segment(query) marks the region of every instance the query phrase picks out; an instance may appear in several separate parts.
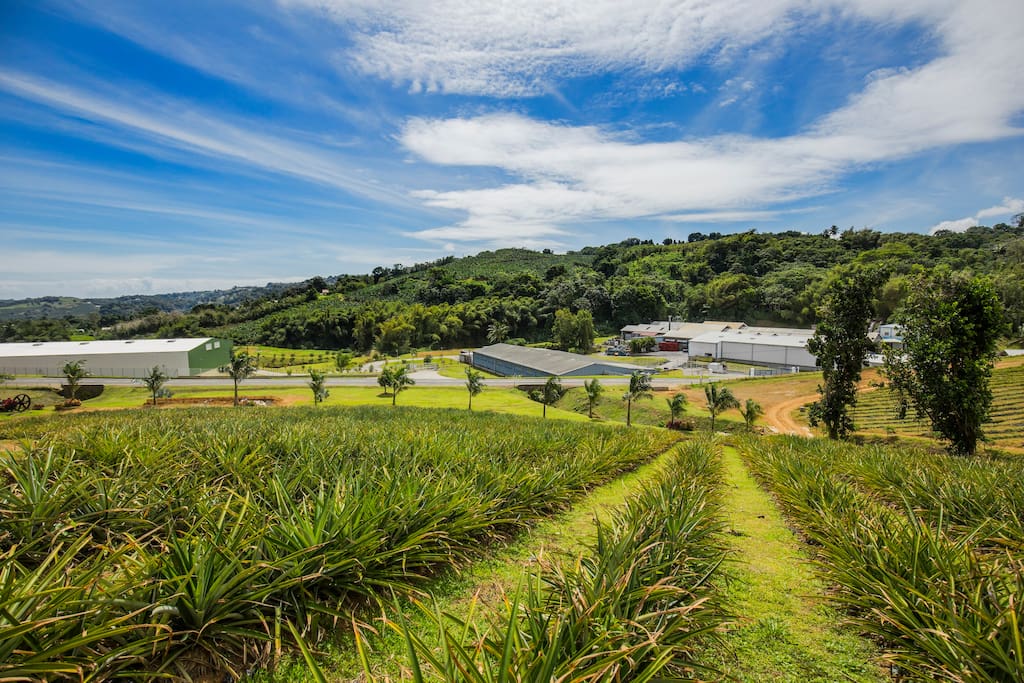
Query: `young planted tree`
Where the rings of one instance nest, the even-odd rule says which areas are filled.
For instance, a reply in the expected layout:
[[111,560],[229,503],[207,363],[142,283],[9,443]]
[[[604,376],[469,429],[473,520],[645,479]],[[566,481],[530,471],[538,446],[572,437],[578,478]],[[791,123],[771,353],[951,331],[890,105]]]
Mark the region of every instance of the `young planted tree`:
[[156,406],[158,401],[158,395],[161,389],[170,377],[158,366],[154,366],[148,374],[141,379],[151,393],[152,397],[153,405]]
[[84,368],[85,360],[69,361],[63,366],[62,371],[67,383],[69,396],[68,401],[77,401],[77,393],[81,385],[81,381],[91,374]]
[[239,402],[238,395],[238,384],[253,375],[257,368],[256,359],[244,351],[237,354],[232,354],[229,364],[226,368],[226,372],[233,381],[234,393],[233,405],[237,407]]
[[473,397],[481,393],[484,387],[483,380],[483,375],[479,372],[468,366],[465,371],[466,377],[466,387],[469,394],[469,410],[472,411],[472,403]]
[[998,342],[1006,327],[1001,304],[989,279],[941,270],[931,276],[918,275],[905,306],[897,317],[903,326],[904,351],[887,354],[886,371],[899,402],[901,418],[912,403],[919,416],[927,416],[934,430],[949,442],[949,451],[954,455],[970,456],[976,452],[978,441],[983,438],[982,425],[988,417],[992,399],[989,383]]
[[386,364],[382,368],[378,376],[377,381],[378,385],[384,390],[385,396],[392,387],[395,368]]
[[712,383],[704,386],[707,407],[710,414],[710,430],[714,433],[716,419],[719,414],[727,410],[739,407],[739,402],[728,387],[722,387],[717,383]]
[[681,393],[677,393],[669,399],[665,399],[670,411],[670,419],[671,423],[676,423],[684,412],[687,404],[687,397]]
[[593,419],[593,409],[604,390],[604,389],[597,378],[584,381],[584,389],[587,395],[588,403],[588,418]]
[[550,376],[541,390],[534,390],[529,393],[529,397],[533,400],[542,403],[543,407],[542,415],[546,419],[546,409],[549,405],[553,405],[564,395],[565,390],[557,376]]
[[878,284],[878,275],[862,270],[855,270],[840,276],[830,283],[818,311],[818,322],[814,336],[808,341],[808,350],[816,355],[818,364],[822,369],[824,384],[817,387],[821,398],[810,407],[809,416],[812,426],[822,422],[830,439],[844,439],[855,427],[850,411],[856,404],[857,384],[860,380],[864,361],[873,346],[867,335],[874,308],[874,297]]
[[329,391],[326,387],[326,373],[312,368],[309,373],[310,375],[310,380],[308,384],[313,393],[314,405],[321,403],[329,396]]
[[344,351],[338,351],[335,357],[335,364],[338,371],[345,372],[352,363],[353,358],[351,353]]
[[743,406],[739,407],[740,412],[744,419],[748,431],[753,431],[753,426],[759,416],[763,415],[764,411],[761,405],[752,398],[748,398]]
[[411,377],[407,367],[403,365],[401,366],[395,366],[391,372],[390,385],[392,396],[392,406],[396,405],[397,395],[406,388],[415,384],[415,380]]
[[634,371],[630,378],[629,389],[623,396],[623,400],[627,401],[627,426],[631,426],[631,408],[633,401],[644,398],[652,398],[651,378],[649,374],[638,371]]

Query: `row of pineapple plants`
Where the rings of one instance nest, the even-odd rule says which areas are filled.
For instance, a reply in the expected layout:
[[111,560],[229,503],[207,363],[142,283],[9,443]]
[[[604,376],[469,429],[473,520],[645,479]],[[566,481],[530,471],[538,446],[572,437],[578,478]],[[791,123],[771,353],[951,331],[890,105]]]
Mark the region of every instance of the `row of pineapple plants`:
[[835,596],[861,628],[883,641],[896,678],[900,680],[994,681],[1024,680],[1024,537],[1020,532],[1024,498],[1020,483],[1024,466],[1005,460],[972,461],[918,451],[902,451],[881,447],[864,448],[851,445],[787,437],[745,442],[742,449],[749,465],[816,549],[817,562],[825,578],[836,586]]
[[365,408],[251,412],[204,410],[82,415],[63,423],[60,432],[46,433],[26,424],[22,452],[0,453],[0,679],[103,679],[161,674],[187,678],[240,673],[272,661],[298,637],[306,644],[351,621],[367,603],[412,593],[426,579],[561,508],[592,487],[634,467],[666,448],[675,438],[666,433],[439,411]]
[[720,568],[725,557],[720,499],[722,475],[719,458],[712,442],[705,440],[680,446],[658,479],[645,486],[607,520],[597,520],[596,539],[583,555],[570,562],[549,564],[536,572],[505,602],[505,608],[482,627],[475,618],[461,619],[420,605],[438,625],[439,641],[428,643],[399,618],[392,626],[406,638],[410,657],[409,668],[415,681],[494,683],[513,681],[649,681],[711,679],[718,675],[703,656],[728,617],[720,592]]

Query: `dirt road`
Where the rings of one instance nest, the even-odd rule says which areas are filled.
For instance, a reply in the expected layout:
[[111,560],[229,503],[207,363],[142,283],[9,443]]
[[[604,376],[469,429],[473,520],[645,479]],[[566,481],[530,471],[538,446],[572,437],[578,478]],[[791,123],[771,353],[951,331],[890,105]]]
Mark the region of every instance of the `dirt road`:
[[792,414],[801,406],[814,401],[819,397],[816,393],[811,395],[800,396],[765,406],[765,413],[762,419],[764,424],[768,427],[784,434],[795,434],[803,436],[813,436],[813,433],[804,420],[795,420]]

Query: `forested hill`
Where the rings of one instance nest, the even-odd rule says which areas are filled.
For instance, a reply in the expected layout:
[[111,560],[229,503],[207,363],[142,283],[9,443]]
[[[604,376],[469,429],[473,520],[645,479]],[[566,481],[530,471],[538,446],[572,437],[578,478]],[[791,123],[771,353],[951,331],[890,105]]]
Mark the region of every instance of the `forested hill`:
[[[449,258],[414,266],[379,266],[369,274],[320,277],[238,303],[202,303],[187,313],[155,313],[120,323],[105,334],[116,336],[224,336],[241,343],[258,343],[295,348],[344,348],[361,351],[375,348],[389,354],[410,348],[446,348],[487,343],[488,334],[528,341],[549,340],[556,311],[589,312],[599,330],[612,331],[624,324],[674,317],[687,320],[724,319],[764,324],[812,325],[816,303],[828,280],[848,268],[876,269],[884,283],[877,292],[876,311],[880,320],[888,317],[906,296],[909,277],[915,270],[945,267],[991,276],[1016,331],[1024,322],[1024,219],[1013,226],[977,227],[962,233],[942,232],[934,236],[866,230],[828,231],[815,236],[794,232],[691,235],[687,242],[651,243],[635,239],[565,254],[505,249],[460,259]],[[0,336],[11,342],[20,332],[13,323],[0,326]]]

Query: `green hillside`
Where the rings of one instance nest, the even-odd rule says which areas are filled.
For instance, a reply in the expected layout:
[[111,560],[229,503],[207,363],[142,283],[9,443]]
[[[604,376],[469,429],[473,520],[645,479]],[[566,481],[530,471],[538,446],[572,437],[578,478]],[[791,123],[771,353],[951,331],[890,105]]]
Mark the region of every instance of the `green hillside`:
[[941,266],[991,277],[1016,331],[1024,322],[1024,224],[991,227],[974,227],[962,233],[941,232],[933,236],[911,233],[883,233],[871,230],[825,230],[820,234],[747,232],[731,235],[693,233],[686,242],[630,240],[563,254],[514,249],[490,251],[464,258],[448,257],[411,266],[379,266],[367,274],[321,277],[251,293],[197,303],[186,311],[163,309],[141,315],[134,309],[100,331],[95,320],[69,320],[40,326],[31,320],[0,324],[0,341],[65,338],[77,325],[98,336],[125,337],[218,335],[242,344],[260,344],[300,349],[342,349],[393,353],[414,348],[429,349],[480,345],[497,336],[533,342],[550,340],[556,310],[589,311],[598,332],[613,333],[625,324],[673,317],[682,320],[725,319],[780,326],[807,326],[815,323],[815,309],[827,282],[849,268],[876,270],[884,284],[876,291],[876,318],[885,320],[900,306],[915,272]]

